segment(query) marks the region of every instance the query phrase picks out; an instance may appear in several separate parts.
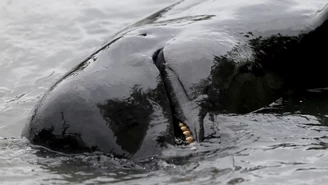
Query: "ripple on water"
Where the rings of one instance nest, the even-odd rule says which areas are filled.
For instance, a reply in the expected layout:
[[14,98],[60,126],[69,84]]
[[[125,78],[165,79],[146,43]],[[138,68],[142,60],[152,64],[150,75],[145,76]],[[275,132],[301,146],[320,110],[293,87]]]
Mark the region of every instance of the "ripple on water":
[[[326,178],[324,174],[327,173],[327,159],[328,155],[326,148],[321,146],[327,146],[327,128],[323,128],[314,116],[296,115],[279,116],[268,114],[250,114],[243,116],[233,116],[231,117],[219,116],[226,121],[219,124],[227,134],[221,138],[221,143],[217,144],[212,143],[213,146],[208,148],[209,151],[202,153],[203,159],[193,171],[186,175],[190,177],[191,184],[199,183],[204,184],[220,183],[225,184],[236,184],[240,183],[251,184],[311,184],[322,183]],[[208,177],[214,173],[202,172],[213,168],[216,173],[213,178]],[[196,174],[201,174],[209,179],[202,181],[202,178],[198,178]],[[316,125],[308,126],[309,122],[316,123]],[[228,149],[223,148],[230,145]],[[208,152],[212,150],[217,152]]]
[[[218,116],[217,120],[225,120],[219,123],[221,138],[211,139],[197,145],[197,150],[191,150],[187,147],[171,147],[164,151],[161,157],[146,160],[135,163],[130,161],[116,159],[111,156],[98,153],[92,155],[88,154],[78,155],[67,155],[50,152],[41,148],[31,148],[26,140],[14,138],[0,138],[0,179],[9,184],[55,184],[96,184],[200,184],[300,184],[319,184],[326,180],[326,175],[328,171],[328,153],[326,149],[328,141],[327,133],[328,128],[322,127],[315,117],[306,115],[277,115],[256,113],[241,116],[223,115]],[[308,125],[309,121],[313,124]]]

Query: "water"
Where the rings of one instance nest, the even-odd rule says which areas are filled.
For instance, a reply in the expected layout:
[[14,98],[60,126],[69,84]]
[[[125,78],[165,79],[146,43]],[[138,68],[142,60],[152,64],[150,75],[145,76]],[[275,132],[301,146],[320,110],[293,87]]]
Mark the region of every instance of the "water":
[[31,110],[41,96],[57,79],[108,40],[117,32],[129,25],[175,2],[174,0],[161,1],[157,0],[119,1],[99,0],[95,1],[87,0],[26,0],[22,1],[0,0],[0,146],[0,184],[189,184],[325,184],[327,180],[328,164],[328,145],[327,110],[324,101],[326,96],[317,96],[316,91],[292,98],[277,101],[279,109],[261,110],[261,113],[253,113],[245,115],[221,115],[216,117],[221,137],[198,144],[196,152],[186,148],[170,148],[164,151],[161,159],[154,158],[138,163],[115,159],[108,155],[100,154],[69,155],[48,152],[41,148],[32,147],[29,142],[19,137],[21,131],[28,118]]

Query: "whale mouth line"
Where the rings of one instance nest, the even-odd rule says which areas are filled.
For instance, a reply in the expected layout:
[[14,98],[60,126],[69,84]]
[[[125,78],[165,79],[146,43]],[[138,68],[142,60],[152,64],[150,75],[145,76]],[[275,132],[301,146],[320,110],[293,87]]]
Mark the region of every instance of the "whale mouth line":
[[[186,122],[186,119],[183,113],[182,109],[176,96],[173,90],[173,88],[172,84],[168,78],[166,62],[164,56],[164,52],[162,47],[161,49],[159,49],[153,54],[152,58],[155,65],[158,69],[160,73],[161,78],[163,82],[166,95],[168,99],[169,105],[170,103],[170,108],[172,115],[172,119],[174,131],[175,138],[180,138],[184,140],[181,144],[189,144],[194,142],[193,134],[192,133]],[[178,141],[176,144],[180,144]]]

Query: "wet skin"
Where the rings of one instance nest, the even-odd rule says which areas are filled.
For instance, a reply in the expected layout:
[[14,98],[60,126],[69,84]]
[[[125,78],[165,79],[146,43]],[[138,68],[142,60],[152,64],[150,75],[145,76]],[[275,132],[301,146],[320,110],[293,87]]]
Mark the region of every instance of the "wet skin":
[[289,92],[311,88],[324,87],[328,85],[327,61],[325,44],[328,43],[328,33],[327,10],[324,6],[325,2],[321,0],[315,2],[299,1],[271,1],[262,2],[239,0],[224,2],[218,1],[184,1],[171,6],[139,22],[118,34],[114,39],[76,67],[52,86],[35,108],[30,120],[22,134],[35,144],[44,146],[54,150],[71,153],[100,151],[111,153],[120,157],[139,159],[159,154],[167,143],[174,144],[175,137],[181,137],[178,122],[186,123],[197,141],[219,136],[214,115],[222,113],[248,113],[267,105]]

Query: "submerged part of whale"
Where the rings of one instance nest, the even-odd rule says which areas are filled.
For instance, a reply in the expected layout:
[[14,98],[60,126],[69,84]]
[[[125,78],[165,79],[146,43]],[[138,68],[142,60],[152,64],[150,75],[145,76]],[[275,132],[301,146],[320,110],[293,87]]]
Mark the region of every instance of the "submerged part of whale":
[[190,0],[180,2],[161,11],[140,22],[119,34],[116,38],[93,54],[52,86],[35,108],[29,121],[22,134],[35,144],[68,153],[100,151],[111,153],[117,156],[136,159],[157,155],[167,143],[174,144],[176,137],[182,136],[178,123],[182,122],[187,124],[196,141],[200,141],[220,136],[215,115],[222,112],[245,113],[256,110],[270,103],[291,90],[295,90],[328,86],[327,60],[324,44],[328,43],[328,34],[327,9],[316,11],[325,5],[323,0],[309,3],[305,0],[295,1],[289,0],[281,2],[271,0],[263,2],[243,0],[227,1],[201,1]]

